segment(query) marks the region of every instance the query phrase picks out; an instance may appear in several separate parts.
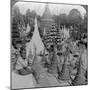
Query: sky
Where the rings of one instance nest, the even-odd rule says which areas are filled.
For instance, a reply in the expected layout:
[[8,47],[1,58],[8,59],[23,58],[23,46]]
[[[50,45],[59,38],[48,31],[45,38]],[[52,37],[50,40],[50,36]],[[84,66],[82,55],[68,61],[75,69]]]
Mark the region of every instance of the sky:
[[[74,8],[79,10],[82,16],[83,17],[86,12],[84,8],[83,7],[79,5],[75,5],[63,4],[50,4],[49,2],[49,8],[52,15],[55,15],[53,14],[58,15],[64,13],[69,14],[70,10],[72,10]],[[35,10],[38,15],[42,16],[43,12],[44,12],[46,3],[42,3],[28,2],[17,2],[13,7],[14,9],[14,6],[18,6],[20,10],[21,13],[24,14],[25,14],[27,9],[28,9],[32,10],[30,11]]]

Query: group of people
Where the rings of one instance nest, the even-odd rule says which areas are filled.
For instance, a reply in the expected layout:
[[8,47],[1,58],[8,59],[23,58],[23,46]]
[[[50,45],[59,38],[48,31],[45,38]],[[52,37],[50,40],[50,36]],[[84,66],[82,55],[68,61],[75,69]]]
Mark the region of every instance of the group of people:
[[[34,46],[34,53],[30,52],[28,57],[26,57],[26,51],[24,46],[21,48],[17,50],[16,50],[12,47],[13,52],[12,56],[12,62],[14,58],[14,60],[15,60],[13,64],[14,69],[17,73],[18,70],[18,74],[24,75],[32,73],[35,77],[38,82],[38,78],[40,78],[40,75],[42,71],[43,73],[45,68],[48,74],[49,73],[50,73],[55,76],[58,80],[62,80],[67,81],[72,85],[78,85],[87,84],[87,65],[88,67],[87,60],[88,56],[87,56],[88,54],[86,45],[81,43],[79,40],[73,41],[68,40],[66,41],[62,44],[62,51],[58,51],[54,45],[54,47],[53,52],[46,52],[48,51],[44,48],[42,55],[41,53],[40,55],[36,53],[36,46]],[[13,57],[14,54],[15,57]]]

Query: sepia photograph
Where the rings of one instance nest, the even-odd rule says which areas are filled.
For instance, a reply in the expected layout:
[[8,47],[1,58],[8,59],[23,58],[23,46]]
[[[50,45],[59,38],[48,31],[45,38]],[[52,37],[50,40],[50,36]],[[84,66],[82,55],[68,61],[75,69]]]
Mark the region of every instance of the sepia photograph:
[[72,86],[76,86],[87,85],[88,83],[88,5],[72,4],[49,2],[43,2],[29,1],[11,0],[11,51],[11,89],[25,89],[38,88],[59,87]]

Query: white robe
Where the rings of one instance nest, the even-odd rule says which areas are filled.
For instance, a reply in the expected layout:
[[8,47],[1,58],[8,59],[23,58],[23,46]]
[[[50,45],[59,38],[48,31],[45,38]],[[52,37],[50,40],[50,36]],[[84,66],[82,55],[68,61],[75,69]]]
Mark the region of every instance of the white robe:
[[27,66],[27,60],[25,59],[24,61],[21,56],[19,56],[17,61],[16,68],[18,70],[22,68],[24,67],[22,66]]

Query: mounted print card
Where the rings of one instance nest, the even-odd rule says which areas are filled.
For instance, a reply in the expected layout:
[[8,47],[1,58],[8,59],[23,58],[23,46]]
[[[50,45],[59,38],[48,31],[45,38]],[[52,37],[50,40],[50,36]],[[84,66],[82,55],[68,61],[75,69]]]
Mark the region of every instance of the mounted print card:
[[38,88],[55,87],[68,86],[87,85],[88,83],[88,54],[88,5],[72,4],[51,3],[47,2],[33,2],[27,1],[11,0],[11,89],[21,89]]

